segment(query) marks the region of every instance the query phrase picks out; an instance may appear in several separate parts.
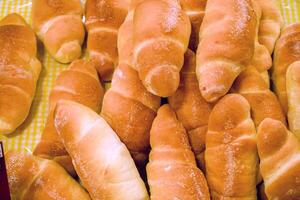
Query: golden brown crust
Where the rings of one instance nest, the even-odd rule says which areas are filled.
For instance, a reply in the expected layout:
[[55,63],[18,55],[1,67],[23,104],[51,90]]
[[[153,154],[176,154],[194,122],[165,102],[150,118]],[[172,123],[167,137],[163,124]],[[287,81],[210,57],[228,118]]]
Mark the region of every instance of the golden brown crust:
[[152,126],[150,136],[151,150],[149,162],[147,166],[147,172],[148,182],[150,187],[151,199],[156,200],[167,199],[165,200],[178,199],[186,200],[193,199],[209,199],[209,192],[205,178],[200,169],[197,168],[194,155],[191,150],[186,132],[181,123],[177,120],[176,115],[169,105],[165,105],[160,108]]
[[135,161],[140,164],[144,164],[148,156],[149,148],[149,137],[150,129],[160,103],[160,98],[151,94],[145,89],[140,80],[136,71],[125,64],[119,64],[114,74],[111,88],[105,93],[101,115],[103,116],[125,144],[131,153]]
[[205,153],[206,169],[206,175],[210,189],[212,199],[256,199],[256,178],[258,170],[258,160],[255,135],[256,135],[255,127],[250,115],[250,107],[246,99],[237,94],[229,94],[224,97],[216,104],[211,113],[209,118],[208,129],[206,140],[206,149]]
[[300,81],[300,60],[298,61],[293,63],[288,67],[286,75],[286,87],[287,91],[288,107],[288,117],[289,127],[290,129],[300,141],[300,116],[299,118],[300,110]]
[[104,93],[103,89],[97,75],[97,73],[93,64],[89,62],[82,60],[77,60],[72,62],[68,69],[64,71],[59,75],[57,79],[54,87],[50,94],[50,100],[49,113],[44,131],[42,135],[41,140],[35,149],[33,154],[49,159],[54,159],[60,163],[63,166],[73,175],[75,174],[71,161],[66,151],[57,134],[56,130],[54,126],[54,121],[53,116],[55,107],[58,101],[63,99],[78,102],[89,107],[98,113],[100,110],[101,104]]
[[88,191],[92,198],[97,200],[104,199],[118,200],[122,199],[143,200],[148,199],[148,195],[144,184],[127,149],[104,119],[87,107],[77,103],[69,101],[62,100],[57,103],[55,114],[55,126],[65,147],[72,159],[76,171],[85,187]]
[[69,63],[74,60],[81,56],[81,46],[83,42],[85,33],[83,24],[81,20],[82,14],[82,9],[81,5],[80,0],[32,0],[32,16],[33,28],[39,37],[44,43],[51,56],[58,61],[64,63]]
[[276,0],[255,0],[258,4],[260,7],[262,11],[262,16],[260,20],[259,33],[259,43],[265,46],[268,50],[270,54],[272,54],[275,46],[275,44],[280,35],[280,31],[283,25],[283,20],[278,6]]
[[133,26],[133,10],[130,10],[125,19],[125,20],[121,26],[120,26],[118,34],[118,39],[117,44],[118,48],[119,64],[125,64],[130,66],[131,67],[135,68],[135,67],[132,60],[133,58]]
[[284,125],[279,121],[271,119],[265,119],[260,125],[258,129],[257,139],[257,143],[258,151],[260,158],[260,165],[261,173],[263,177],[265,184],[265,190],[266,194],[269,199],[280,199],[285,200],[294,199],[298,199],[300,195],[300,144],[294,134],[288,131]]
[[286,90],[286,73],[289,66],[296,61],[300,61],[300,53],[299,49],[300,41],[300,24],[293,24],[286,27],[283,31],[279,39],[276,44],[274,54],[274,66],[272,72],[272,79],[274,83],[274,87],[276,95],[277,95],[285,113],[287,113],[288,108],[288,104]]
[[11,152],[11,151],[5,154],[6,161],[6,165],[8,176],[10,190],[12,199],[21,199],[42,200],[46,199],[50,200],[65,199],[75,200],[76,199],[86,200],[90,200],[88,193],[74,180],[70,177],[64,169],[56,163],[52,161],[43,159],[30,155],[23,153]]
[[100,75],[102,80],[110,80],[116,64],[118,60],[117,47],[117,40],[118,30],[125,18],[129,8],[129,0],[110,0],[106,1],[98,0],[87,0],[86,7],[86,20],[85,24],[88,32],[88,40],[87,42],[89,54],[90,59],[94,61],[97,69]]
[[272,65],[272,60],[271,55],[268,50],[264,45],[259,42],[259,29],[261,24],[262,14],[262,9],[258,3],[257,1],[253,0],[253,7],[255,11],[257,19],[256,28],[255,46],[254,53],[250,66],[255,67],[260,74],[261,76],[267,84],[267,87],[269,87],[270,83],[268,72]]
[[182,123],[186,130],[187,130],[192,149],[196,156],[198,163],[203,170],[204,164],[201,154],[203,154],[205,149],[205,137],[207,129],[208,120],[212,107],[202,96],[199,90],[195,69],[196,68],[195,55],[191,50],[188,50],[185,55],[185,62],[180,74],[181,81],[179,87],[175,93],[175,94],[168,98],[168,101],[170,105],[175,111],[179,121]]
[[191,23],[191,34],[190,38],[189,47],[191,50],[196,51],[199,43],[199,33],[200,27],[202,23],[205,12],[205,8],[206,6],[207,0],[180,0],[180,3],[183,10],[190,19]]
[[35,92],[37,80],[41,69],[41,63],[36,59],[37,47],[36,38],[33,31],[31,30],[22,17],[17,14],[10,14],[0,21],[0,114],[0,134],[8,134],[13,132],[16,128],[22,124],[28,115]]
[[133,59],[134,67],[138,70],[139,76],[147,90],[153,94],[164,97],[172,95],[176,90],[179,84],[179,72],[182,66],[184,58],[184,53],[186,50],[188,45],[191,28],[188,16],[183,12],[178,2],[169,0],[162,1],[156,0],[145,0],[137,5],[134,12],[133,23],[133,36],[134,40],[133,49]]
[[204,98],[208,101],[215,101],[228,92],[237,76],[250,64],[253,56],[256,31],[256,25],[257,21],[255,12],[251,0],[225,0],[220,2],[219,0],[211,0],[207,2],[206,9],[206,14],[203,20],[200,32],[200,41],[197,52],[197,70],[197,76],[201,93]]
[[3,18],[0,22],[0,26],[7,25],[16,25],[27,26],[27,24],[24,18],[19,15],[20,14],[14,13],[12,13]]
[[152,123],[156,114],[156,112],[160,105],[160,98],[149,93],[143,85],[138,76],[137,72],[132,64],[132,53],[133,39],[132,35],[133,21],[133,9],[128,14],[124,22],[121,26],[118,33],[118,42],[119,64],[114,73],[111,87],[104,96],[103,107],[101,114],[115,131],[127,147],[136,163],[140,166],[144,166],[148,157],[149,149],[149,134]]
[[274,93],[269,89],[268,85],[258,72],[253,66],[248,66],[248,69],[241,73],[234,83],[233,88],[234,91],[240,94],[247,99],[250,105],[251,109],[251,114],[256,127],[266,118],[270,118],[274,119],[279,120],[283,123],[286,124],[285,116],[278,99]]

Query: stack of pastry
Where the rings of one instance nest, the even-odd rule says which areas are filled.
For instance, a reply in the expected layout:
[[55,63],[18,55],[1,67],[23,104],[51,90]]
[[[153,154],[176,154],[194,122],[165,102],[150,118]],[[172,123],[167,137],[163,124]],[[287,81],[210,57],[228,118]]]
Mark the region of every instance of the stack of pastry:
[[[300,199],[300,99],[300,24],[294,24],[287,27],[280,33],[283,23],[275,0],[127,0],[87,0],[85,7],[85,26],[87,30],[87,60],[74,60],[81,56],[81,47],[85,34],[82,20],[83,8],[79,0],[34,0],[32,10],[33,28],[50,54],[59,62],[67,63],[72,62],[58,77],[49,99],[49,114],[42,136],[32,155],[14,152],[6,153],[9,183],[12,199],[60,199],[151,200],[250,199]],[[0,21],[0,88],[0,98],[0,133],[11,133],[23,122],[28,114],[40,70],[40,64],[36,57],[36,39],[33,32],[20,16],[12,14]],[[111,86],[105,93],[100,82],[111,80]],[[80,184],[74,179],[77,175],[80,180]],[[274,64],[271,58],[274,50]]]

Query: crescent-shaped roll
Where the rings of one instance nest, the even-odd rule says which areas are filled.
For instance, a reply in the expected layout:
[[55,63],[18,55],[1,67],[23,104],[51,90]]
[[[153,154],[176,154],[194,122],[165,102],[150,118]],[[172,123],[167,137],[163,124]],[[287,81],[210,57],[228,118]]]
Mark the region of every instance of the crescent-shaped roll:
[[255,67],[267,84],[269,88],[270,82],[270,80],[268,72],[272,65],[272,59],[271,55],[268,50],[264,45],[260,44],[259,39],[259,32],[260,24],[262,16],[262,10],[258,3],[255,1],[253,1],[253,7],[255,11],[257,19],[256,28],[256,34],[255,41],[254,54],[251,61],[250,65]]
[[57,61],[63,63],[69,63],[74,60],[81,56],[81,46],[83,42],[85,34],[84,26],[82,21],[82,17],[83,11],[80,0],[32,0],[32,16],[33,28],[37,35],[41,39],[50,55]]
[[150,136],[151,150],[149,158],[149,162],[147,165],[147,176],[150,189],[151,200],[171,200],[175,199],[186,200],[209,200],[210,198],[209,192],[206,180],[200,169],[197,168],[194,155],[189,144],[188,137],[184,128],[181,123],[177,120],[176,115],[169,105],[163,105],[158,111],[157,117],[155,119],[152,126]]
[[206,13],[203,20],[200,31],[200,42],[197,50],[196,69],[197,76],[199,83],[199,87],[203,97],[208,101],[212,102],[217,100],[228,92],[237,76],[250,64],[254,53],[254,48],[256,33],[257,17],[254,10],[254,6],[251,0],[225,0],[221,1],[217,0],[208,0],[206,7]]
[[206,6],[207,0],[180,0],[180,3],[183,10],[189,18],[191,22],[191,34],[190,38],[189,47],[191,50],[196,51],[199,43],[199,33],[200,27],[202,23],[205,12],[205,8]]
[[251,114],[256,127],[266,118],[270,118],[274,119],[279,120],[286,125],[285,115],[282,109],[278,99],[274,93],[270,90],[268,85],[254,66],[249,66],[244,72],[242,72],[236,80],[233,86],[233,91],[238,93],[247,99],[250,105],[251,109]]
[[55,107],[58,101],[63,99],[77,102],[89,107],[95,111],[99,113],[104,93],[94,65],[90,62],[82,60],[77,60],[72,62],[68,69],[62,72],[58,77],[56,81],[55,85],[50,94],[49,103],[50,101],[49,109],[49,113],[43,134],[40,141],[37,145],[34,151],[34,155],[37,155],[41,157],[54,160],[60,164],[72,175],[76,173],[72,165],[70,158],[67,153],[60,139],[54,126],[54,121],[53,116]]
[[118,30],[120,26],[123,22],[125,18],[129,8],[130,0],[87,0],[86,5],[86,20],[85,25],[88,32],[87,47],[90,59],[93,60],[96,65],[97,70],[100,75],[101,80],[110,80],[112,76],[114,69],[118,62],[117,42]]
[[295,62],[300,60],[300,53],[299,49],[300,43],[300,23],[296,23],[288,26],[284,29],[279,39],[276,44],[274,54],[274,62],[272,70],[272,78],[274,85],[274,90],[279,99],[285,113],[287,113],[288,109],[287,91],[286,84],[286,74],[287,70],[291,64]]
[[133,19],[133,66],[138,72],[139,76],[147,90],[153,94],[158,96],[165,97],[172,95],[176,90],[178,88],[180,79],[179,74],[184,61],[184,54],[188,46],[191,29],[191,25],[188,17],[182,9],[178,1],[176,0],[144,0],[135,7]]
[[256,188],[258,169],[258,159],[256,143],[256,130],[250,115],[250,106],[246,99],[240,95],[236,94],[228,94],[221,99],[214,107],[209,117],[208,130],[206,138],[206,148],[205,153],[206,175],[210,190],[212,199],[241,199],[254,200],[257,198],[256,193]]
[[10,191],[12,200],[61,200],[65,199],[70,200],[90,200],[88,193],[59,165],[55,162],[50,160],[44,159],[28,154],[10,151],[5,154],[5,159]]
[[259,33],[258,37],[259,43],[265,46],[268,50],[270,54],[272,54],[274,50],[275,44],[280,35],[280,32],[283,25],[283,20],[277,3],[276,0],[255,0],[258,4],[261,9],[262,13],[261,19],[260,20]]
[[[134,8],[133,8],[131,9],[130,9],[124,21],[120,27],[119,30],[118,34],[118,38],[117,42],[119,59],[119,64],[125,64],[133,68],[134,70],[133,64],[133,60],[132,62],[133,56],[133,20]],[[135,6],[131,4],[132,8],[133,7]]]
[[263,177],[265,186],[265,191],[268,199],[293,200],[299,199],[300,195],[300,145],[299,140],[295,137],[293,133],[289,132],[284,125],[279,121],[271,119],[265,119],[260,125],[258,129],[257,139],[257,143],[258,151],[260,159],[260,171]]
[[124,22],[119,29],[118,42],[119,64],[114,73],[112,80],[111,88],[106,93],[104,97],[101,115],[111,126],[129,150],[133,158],[136,162],[136,164],[143,166],[148,158],[149,149],[149,136],[152,123],[156,115],[156,113],[160,105],[160,98],[148,92],[139,78],[137,71],[132,68],[132,51],[133,39],[132,35],[133,21],[133,9],[128,14]]
[[37,82],[41,69],[41,64],[37,57],[37,41],[34,33],[21,16],[14,13],[8,15],[0,21],[0,134],[9,134],[13,132],[24,122],[28,115],[35,93]]
[[149,93],[142,84],[136,71],[126,64],[119,64],[114,73],[111,87],[104,96],[103,104],[101,114],[106,120],[118,135],[123,143],[126,145],[137,164],[144,164],[148,157],[149,149],[149,138],[151,125],[156,115],[156,113],[160,105],[160,98]]
[[206,102],[202,96],[199,90],[195,69],[196,68],[195,55],[191,50],[188,50],[185,55],[185,62],[180,74],[181,81],[178,89],[175,94],[168,98],[168,101],[173,110],[175,111],[179,121],[183,124],[184,127],[187,131],[190,143],[193,151],[194,151],[198,164],[203,171],[205,169],[204,164],[204,159],[205,141],[209,116],[212,109],[212,105]]
[[147,200],[148,196],[146,188],[131,157],[129,152],[124,144],[120,140],[113,130],[102,117],[89,108],[80,104],[70,101],[61,100],[57,104],[55,114],[55,126],[64,145],[71,158],[77,173],[81,180],[84,186],[88,191],[93,200],[99,200],[105,199],[116,200],[127,199],[134,200]]
[[286,75],[286,87],[287,91],[288,109],[288,117],[289,127],[290,129],[300,141],[300,60],[298,61],[293,63],[288,67]]

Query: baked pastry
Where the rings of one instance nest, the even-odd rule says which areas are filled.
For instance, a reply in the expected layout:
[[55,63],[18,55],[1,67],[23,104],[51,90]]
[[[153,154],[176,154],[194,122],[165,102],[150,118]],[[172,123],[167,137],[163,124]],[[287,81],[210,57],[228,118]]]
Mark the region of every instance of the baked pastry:
[[280,32],[283,25],[283,20],[277,3],[276,0],[255,0],[258,4],[261,9],[262,13],[262,15],[260,21],[259,32],[258,37],[259,43],[265,46],[268,50],[270,54],[272,54],[274,50],[275,44],[280,35]]
[[89,57],[96,65],[97,70],[100,74],[101,80],[111,80],[112,74],[114,69],[118,62],[117,45],[117,40],[118,30],[120,26],[123,22],[125,18],[129,8],[130,0],[86,0],[86,20],[85,25],[88,32],[87,47]]
[[28,115],[35,93],[37,81],[41,70],[41,62],[36,58],[37,50],[37,42],[34,33],[21,16],[14,13],[8,15],[0,21],[0,134],[9,134],[13,132],[24,122]]
[[265,46],[259,43],[259,32],[260,24],[262,17],[262,12],[261,8],[257,2],[255,1],[253,1],[253,7],[255,11],[257,18],[256,29],[255,46],[254,50],[254,54],[251,61],[250,65],[254,67],[255,67],[267,84],[268,88],[270,84],[270,80],[268,72],[272,65],[272,60],[271,55],[268,50]]
[[191,27],[189,19],[182,9],[178,1],[170,0],[144,0],[135,7],[133,19],[133,66],[138,72],[139,76],[147,90],[153,94],[158,96],[165,97],[172,95],[178,87],[180,79],[179,74],[183,64],[184,58],[184,54],[187,49],[189,41],[189,37],[191,32]]
[[208,0],[206,7],[206,12],[201,26],[200,35],[200,42],[197,51],[196,66],[196,71],[200,90],[202,95],[207,101],[212,102],[217,100],[228,92],[237,76],[250,64],[253,56],[256,32],[257,18],[252,1],[250,0],[241,0],[237,1],[233,0],[225,0],[221,1],[217,0]]
[[182,123],[188,134],[189,139],[192,149],[195,154],[198,164],[203,171],[205,169],[204,165],[205,165],[204,159],[205,141],[209,116],[212,109],[212,105],[206,102],[200,93],[197,79],[195,70],[196,66],[195,55],[191,50],[188,50],[185,55],[185,60],[184,65],[180,73],[180,79],[181,79],[179,87],[175,94],[168,98],[168,101],[173,110],[175,111],[179,121]]
[[265,191],[268,199],[278,199],[282,200],[299,199],[300,195],[300,148],[300,144],[294,134],[288,131],[284,125],[279,121],[271,119],[265,119],[260,125],[258,129],[257,138],[257,143],[258,151],[260,159],[260,170],[264,180],[265,186]]
[[300,60],[298,61],[293,63],[288,67],[286,75],[286,86],[288,105],[288,117],[289,127],[290,129],[300,141],[300,115],[299,117],[300,111],[300,82]]
[[287,113],[288,109],[287,93],[286,88],[286,74],[287,70],[291,64],[295,62],[300,60],[300,50],[299,52],[298,47],[300,40],[300,24],[296,23],[288,26],[283,30],[281,35],[279,39],[276,44],[274,54],[274,64],[272,70],[272,78],[274,85],[274,90],[279,99],[285,113]]
[[33,30],[37,33],[38,37],[42,40],[47,50],[52,57],[57,61],[63,63],[69,63],[74,60],[81,56],[81,46],[83,42],[85,34],[84,26],[82,22],[82,18],[83,10],[81,5],[80,0],[32,0],[32,16]]
[[77,200],[90,200],[88,193],[59,165],[55,162],[50,160],[44,159],[24,153],[20,153],[9,151],[5,156],[9,185],[12,200],[22,199],[39,200],[56,200],[60,199]]
[[63,71],[58,77],[56,81],[55,85],[50,94],[49,104],[49,113],[43,134],[40,141],[37,145],[34,151],[34,155],[37,155],[41,157],[54,160],[60,164],[72,175],[76,174],[72,165],[71,160],[66,151],[60,139],[54,126],[54,121],[53,116],[55,107],[58,101],[63,99],[77,102],[89,107],[95,111],[99,113],[104,93],[103,89],[100,82],[98,78],[97,72],[94,65],[90,62],[82,60],[74,60],[67,70]]
[[157,117],[155,119],[152,126],[150,136],[151,150],[149,158],[149,162],[147,165],[147,174],[151,197],[151,200],[171,200],[175,199],[188,200],[194,199],[209,200],[210,198],[206,180],[200,169],[197,168],[194,155],[189,144],[188,138],[185,130],[181,123],[177,120],[176,115],[169,105],[163,105],[158,111]]
[[160,105],[160,98],[148,92],[139,78],[137,71],[132,66],[132,51],[133,39],[132,35],[133,21],[133,9],[130,9],[125,21],[121,26],[119,30],[118,41],[119,63],[118,67],[117,67],[113,76],[111,87],[106,93],[104,97],[101,115],[114,130],[129,150],[137,165],[143,166],[145,164],[148,157],[149,149],[149,136],[152,123],[156,115],[156,113]]
[[196,51],[199,43],[199,35],[200,27],[202,23],[205,12],[205,8],[206,6],[207,0],[180,0],[180,3],[183,10],[189,18],[191,22],[191,34],[190,38],[189,47],[191,50]]
[[258,169],[258,159],[256,143],[256,130],[250,115],[250,106],[246,99],[240,95],[236,94],[228,94],[221,99],[214,107],[209,117],[208,130],[206,140],[205,160],[206,168],[206,175],[210,190],[212,199],[256,199],[256,188]]
[[112,81],[111,87],[104,96],[103,105],[101,113],[103,117],[114,130],[129,150],[134,160],[139,164],[145,164],[148,157],[149,149],[149,136],[152,123],[156,115],[156,113],[160,105],[160,98],[149,93],[142,84],[136,71],[126,64],[119,64],[115,71]]
[[80,104],[70,101],[61,100],[57,104],[55,114],[55,126],[65,147],[71,158],[77,173],[81,180],[84,186],[88,191],[92,198],[96,200],[100,199],[121,200],[119,199],[141,200],[148,199],[147,190],[136,168],[128,150],[105,120],[92,110]]
[[270,118],[274,119],[279,120],[286,125],[286,120],[285,115],[282,109],[278,99],[274,93],[270,90],[268,85],[263,78],[256,68],[252,66],[248,66],[246,70],[239,75],[235,82],[233,86],[233,91],[240,94],[247,99],[250,105],[251,109],[251,114],[256,127],[266,118]]

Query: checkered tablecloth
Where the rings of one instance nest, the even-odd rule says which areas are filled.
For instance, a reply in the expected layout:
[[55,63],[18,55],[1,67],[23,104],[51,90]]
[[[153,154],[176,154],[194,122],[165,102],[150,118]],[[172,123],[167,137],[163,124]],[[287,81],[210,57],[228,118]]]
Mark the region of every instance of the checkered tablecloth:
[[[4,136],[0,136],[0,140],[4,141],[4,147],[5,151],[13,149],[20,151],[31,151],[35,146],[39,140],[44,127],[44,126],[48,111],[48,99],[50,91],[54,83],[56,78],[61,71],[67,67],[67,65],[60,64],[56,62],[45,52],[43,52],[43,48],[39,48],[41,60],[43,64],[43,69],[39,79],[36,93],[29,117],[27,119],[22,126],[17,129],[17,131],[8,137]],[[0,19],[10,13],[15,12],[19,13],[26,19],[29,24],[31,24],[31,19],[30,15],[31,9],[31,0],[0,0]],[[300,0],[278,0],[283,17],[286,25],[292,23],[296,22],[300,22]]]

